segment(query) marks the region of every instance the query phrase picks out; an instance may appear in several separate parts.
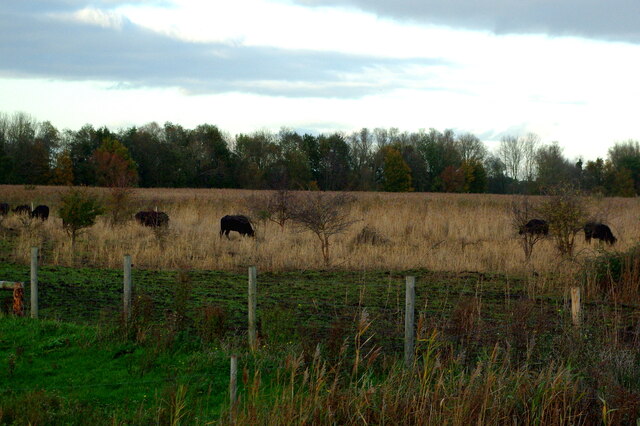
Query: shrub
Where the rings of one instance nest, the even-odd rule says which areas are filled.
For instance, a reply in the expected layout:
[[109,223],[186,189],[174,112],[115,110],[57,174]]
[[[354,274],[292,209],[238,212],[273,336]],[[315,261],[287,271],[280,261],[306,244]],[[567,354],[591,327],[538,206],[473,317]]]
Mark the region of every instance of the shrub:
[[580,192],[569,186],[563,186],[552,189],[549,193],[549,197],[539,205],[538,210],[542,216],[549,224],[549,232],[554,238],[558,252],[563,256],[571,257],[573,254],[576,236],[582,229],[587,220],[587,210],[586,203]]
[[62,219],[64,228],[71,238],[72,242],[72,248],[74,249],[77,235],[84,229],[94,225],[97,216],[104,213],[104,209],[97,197],[83,190],[76,188],[71,188],[65,193],[61,195],[61,203],[59,211],[59,215]]

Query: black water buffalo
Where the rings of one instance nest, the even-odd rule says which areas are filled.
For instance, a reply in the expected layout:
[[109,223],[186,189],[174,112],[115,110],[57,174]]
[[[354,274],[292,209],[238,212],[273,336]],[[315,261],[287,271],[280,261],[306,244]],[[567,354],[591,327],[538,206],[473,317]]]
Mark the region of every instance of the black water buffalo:
[[38,205],[31,213],[31,217],[33,218],[37,218],[43,221],[47,220],[49,216],[49,207],[45,205]]
[[0,216],[4,216],[8,214],[10,210],[10,207],[8,203],[0,203]]
[[585,225],[583,229],[585,234],[585,242],[590,243],[592,238],[601,240],[611,245],[616,243],[617,239],[612,233],[610,229],[607,225],[600,223],[594,222],[590,222]]
[[240,215],[227,215],[222,217],[220,223],[220,237],[224,234],[229,238],[230,231],[234,231],[238,232],[242,235],[248,235],[253,237],[255,234],[250,221],[246,216]]
[[520,226],[519,233],[521,235],[526,233],[527,234],[548,235],[549,231],[549,227],[548,223],[544,220],[538,219],[531,219],[524,225]]
[[32,211],[30,206],[28,205],[18,205],[13,210],[14,213],[22,215],[22,214],[26,214],[31,215],[31,213]]
[[144,226],[151,227],[161,227],[168,226],[169,222],[169,216],[165,212],[149,211],[141,211],[135,214],[135,218],[137,222]]

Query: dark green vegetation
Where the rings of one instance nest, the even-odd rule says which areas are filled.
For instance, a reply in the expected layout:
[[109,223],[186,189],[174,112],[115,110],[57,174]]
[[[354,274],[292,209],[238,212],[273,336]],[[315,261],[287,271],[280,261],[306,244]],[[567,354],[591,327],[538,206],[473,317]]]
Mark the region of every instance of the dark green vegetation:
[[273,188],[338,190],[521,193],[543,193],[550,187],[569,184],[586,192],[620,196],[632,196],[640,193],[640,146],[636,140],[619,143],[610,149],[606,160],[599,158],[594,161],[572,163],[564,155],[558,143],[543,145],[536,134],[503,136],[497,151],[491,153],[477,136],[470,134],[455,134],[451,129],[410,132],[402,132],[397,129],[364,129],[350,134],[338,133],[311,135],[284,129],[276,134],[266,131],[230,136],[214,125],[206,124],[190,129],[168,122],[163,125],[155,123],[115,131],[86,125],[78,130],[58,130],[49,121],[39,122],[24,113],[9,115],[0,113],[0,184],[55,185],[78,185],[120,187],[138,186],[143,187],[242,188],[254,189]]
[[[0,316],[0,424],[102,423],[163,424],[226,422],[228,411],[228,374],[230,354],[240,354],[238,422],[257,425],[278,418],[282,424],[323,423],[416,423],[420,418],[432,424],[466,424],[518,418],[520,423],[557,424],[628,424],[640,415],[639,331],[635,306],[611,303],[606,291],[586,302],[583,327],[572,326],[569,306],[557,284],[549,281],[545,293],[534,292],[536,282],[518,277],[472,273],[435,273],[423,270],[396,272],[370,271],[348,272],[324,271],[258,273],[259,349],[252,355],[246,345],[247,274],[209,271],[133,271],[134,307],[131,320],[126,324],[121,316],[122,271],[43,266],[40,271],[40,321]],[[417,356],[413,374],[401,368],[405,275],[416,275]],[[10,263],[0,263],[0,278],[29,282],[29,267]]]
[[46,320],[38,321],[5,317],[0,319],[0,402],[0,424],[60,424],[64,423],[85,424],[102,424],[118,419],[144,423],[168,423],[179,384],[188,387],[188,402],[191,408],[211,418],[216,416],[226,397],[225,390],[228,385],[228,360],[223,350],[205,350],[187,339],[175,338],[171,345],[137,343],[124,338],[111,328],[86,326]]

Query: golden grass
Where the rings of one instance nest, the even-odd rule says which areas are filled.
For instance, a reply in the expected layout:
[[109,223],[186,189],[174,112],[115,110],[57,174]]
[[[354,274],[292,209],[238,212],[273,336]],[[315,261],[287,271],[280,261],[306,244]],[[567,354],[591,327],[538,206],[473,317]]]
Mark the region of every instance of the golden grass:
[[[16,217],[6,218],[2,226],[14,229],[16,236],[13,255],[17,261],[27,262],[30,245],[42,247],[45,262],[49,264],[80,264],[121,268],[123,254],[131,254],[136,266],[142,268],[187,268],[225,270],[237,270],[253,264],[263,271],[322,269],[324,265],[317,237],[309,232],[297,230],[288,223],[283,231],[276,224],[258,222],[256,239],[240,237],[237,233],[231,233],[231,240],[219,237],[219,219],[226,214],[247,214],[246,199],[261,191],[214,189],[134,189],[131,201],[132,211],[157,207],[170,215],[170,226],[165,235],[158,235],[132,221],[120,226],[112,227],[106,217],[101,217],[96,225],[84,232],[79,239],[75,257],[71,252],[69,239],[64,232],[56,212],[61,187],[39,187],[32,189],[20,186],[0,186],[0,202],[46,204],[53,208],[49,222],[23,225]],[[359,220],[344,234],[333,237],[330,250],[333,268],[349,270],[378,269],[405,270],[415,268],[427,268],[432,270],[519,273],[532,268],[539,272],[563,271],[571,268],[571,263],[559,259],[551,240],[542,241],[535,247],[530,266],[525,265],[524,254],[511,221],[510,204],[516,196],[474,194],[394,193],[352,193],[357,198],[351,214]],[[638,199],[608,198],[600,200],[589,200],[590,210],[604,216],[619,240],[615,249],[625,249],[635,244],[640,236]],[[355,243],[356,236],[364,226],[372,227],[390,242],[380,245]],[[591,256],[601,247],[597,244],[586,245],[579,234],[576,252],[579,259]],[[106,197],[107,189],[89,189]]]

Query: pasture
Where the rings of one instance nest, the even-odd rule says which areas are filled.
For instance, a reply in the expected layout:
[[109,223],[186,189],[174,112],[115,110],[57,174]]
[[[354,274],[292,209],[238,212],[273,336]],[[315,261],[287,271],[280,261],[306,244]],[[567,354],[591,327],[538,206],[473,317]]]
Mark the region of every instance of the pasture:
[[[158,233],[131,220],[120,226],[111,226],[107,215],[102,217],[78,239],[75,256],[71,252],[71,244],[56,216],[56,206],[62,187],[39,187],[31,190],[18,186],[1,186],[2,199],[12,204],[23,203],[46,204],[52,207],[51,219],[44,223],[32,222],[22,223],[15,217],[4,220],[5,238],[11,241],[11,249],[3,251],[4,256],[26,264],[30,246],[42,246],[46,264],[71,265],[79,263],[84,266],[119,268],[124,254],[131,254],[137,267],[145,269],[188,269],[238,271],[253,264],[261,271],[315,270],[324,268],[318,240],[312,233],[299,230],[289,224],[283,229],[271,222],[256,221],[256,239],[243,238],[232,232],[232,241],[219,238],[220,218],[228,214],[247,213],[246,200],[260,191],[201,189],[135,189],[124,213],[131,218],[136,211],[157,209],[169,213],[170,225],[166,232]],[[404,270],[420,268],[436,271],[469,271],[508,274],[565,272],[576,264],[559,259],[551,241],[542,241],[536,246],[530,263],[526,264],[509,208],[515,196],[462,194],[396,193],[353,193],[356,199],[350,216],[359,221],[331,240],[331,267],[340,270]],[[615,198],[597,199],[588,200],[590,214],[609,224],[618,241],[615,249],[626,250],[640,240],[640,201],[636,199]],[[578,260],[592,257],[600,247],[596,244],[587,245],[580,233],[576,251]],[[386,241],[379,244],[359,243],[356,236],[366,227],[372,229]],[[107,189],[93,189],[106,197]]]
[[[256,238],[242,237],[232,231],[230,240],[218,236],[221,216],[247,213],[246,203],[257,190],[134,189],[126,214],[131,220],[113,227],[107,214],[78,238],[75,254],[56,214],[59,194],[64,188],[2,186],[0,202],[45,204],[51,207],[49,221],[25,220],[11,215],[3,220],[0,245],[0,278],[29,282],[29,247],[40,246],[40,322],[0,316],[0,409],[0,422],[82,424],[82,418],[118,424],[227,423],[231,414],[239,424],[319,424],[324,423],[491,424],[515,421],[519,424],[626,424],[640,416],[640,333],[637,295],[616,304],[598,288],[585,267],[591,260],[631,251],[640,237],[638,199],[588,199],[590,216],[608,223],[619,242],[613,247],[586,242],[580,233],[573,259],[559,257],[551,240],[539,241],[527,263],[510,213],[513,196],[438,194],[400,194],[356,193],[350,215],[358,221],[331,241],[331,265],[325,266],[316,236],[293,226],[256,221]],[[404,276],[416,276],[416,361],[411,370],[402,368],[405,298]],[[247,266],[258,268],[258,350],[251,352],[247,346]],[[122,258],[127,253],[133,258],[134,310],[129,323],[122,318]],[[240,355],[239,404],[232,410],[228,397],[228,361],[231,354]],[[135,223],[133,213],[157,208],[170,216],[169,227],[155,230]],[[581,328],[572,324],[568,287],[582,286],[584,310]],[[379,238],[360,238],[365,228]],[[31,404],[42,408],[26,413],[23,407]],[[624,270],[629,283],[637,269]],[[106,189],[90,189],[106,197]]]

